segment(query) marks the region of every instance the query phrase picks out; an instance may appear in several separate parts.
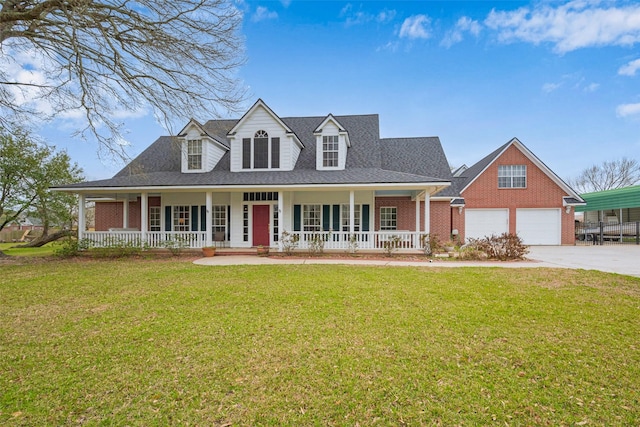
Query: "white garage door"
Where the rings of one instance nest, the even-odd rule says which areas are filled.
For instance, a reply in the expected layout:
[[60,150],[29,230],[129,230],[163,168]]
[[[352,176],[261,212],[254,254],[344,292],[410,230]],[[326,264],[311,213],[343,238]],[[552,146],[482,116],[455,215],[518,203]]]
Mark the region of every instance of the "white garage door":
[[516,209],[516,231],[519,237],[521,237],[524,243],[528,245],[561,245],[561,209]]
[[499,235],[508,232],[508,209],[467,209],[465,213],[465,239],[476,238],[481,238],[493,235]]

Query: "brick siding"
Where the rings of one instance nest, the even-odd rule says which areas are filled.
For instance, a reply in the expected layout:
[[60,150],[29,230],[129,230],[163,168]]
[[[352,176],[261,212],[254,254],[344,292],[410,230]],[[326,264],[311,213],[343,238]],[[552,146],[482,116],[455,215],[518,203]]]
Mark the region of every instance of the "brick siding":
[[[106,231],[110,228],[123,228],[123,202],[96,202],[95,217],[95,231]],[[140,229],[141,223],[140,213],[141,203],[139,196],[135,201],[129,201],[129,223],[127,227]],[[161,205],[160,197],[148,197],[148,207]]]
[[[512,145],[464,191],[462,195],[465,200],[465,207],[462,215],[457,215],[457,211],[453,213],[454,227],[459,229],[462,237],[464,234],[464,218],[464,210],[472,208],[509,208],[509,233],[516,233],[516,208],[561,208],[561,244],[575,244],[575,235],[574,210],[569,214],[565,214],[562,197],[568,194],[531,161],[516,147]],[[498,165],[526,165],[527,171],[526,189],[498,189]]]

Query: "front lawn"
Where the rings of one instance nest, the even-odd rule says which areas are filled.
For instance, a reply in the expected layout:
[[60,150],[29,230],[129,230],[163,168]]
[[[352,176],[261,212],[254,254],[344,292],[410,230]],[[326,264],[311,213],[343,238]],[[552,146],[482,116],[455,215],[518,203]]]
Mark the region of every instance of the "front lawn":
[[6,255],[24,257],[39,257],[52,256],[61,243],[55,242],[47,244],[42,247],[32,248],[17,248],[16,246],[25,244],[25,242],[17,242],[15,243],[0,243],[0,251],[4,252]]
[[475,268],[438,269],[337,266],[246,266],[226,267],[196,266],[182,260],[57,261],[0,267],[0,425],[226,425],[503,425],[638,425],[640,421],[640,279],[591,271]]

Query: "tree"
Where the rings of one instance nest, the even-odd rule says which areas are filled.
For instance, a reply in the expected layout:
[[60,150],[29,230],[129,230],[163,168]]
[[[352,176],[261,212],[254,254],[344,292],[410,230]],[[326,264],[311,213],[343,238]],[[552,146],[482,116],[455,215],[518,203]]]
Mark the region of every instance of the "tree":
[[598,191],[621,188],[633,185],[640,182],[640,164],[637,160],[624,157],[621,160],[605,161],[600,165],[594,165],[582,171],[578,177],[569,181],[569,183],[577,192],[581,194]]
[[2,0],[0,10],[0,115],[0,125],[7,128],[37,113],[35,119],[40,120],[48,108],[52,111],[45,117],[50,118],[62,115],[83,117],[86,125],[76,133],[86,138],[92,135],[97,138],[100,148],[112,154],[123,154],[122,124],[117,121],[122,112],[138,112],[151,108],[158,119],[169,126],[174,119],[184,120],[202,114],[219,115],[219,109],[234,110],[244,94],[234,73],[244,61],[242,40],[238,33],[243,15],[230,0],[101,0]]
[[[25,213],[30,211],[43,222],[44,232],[40,241],[46,244],[50,227],[70,225],[72,210],[75,206],[74,196],[50,191],[48,187],[80,181],[83,179],[80,168],[75,164],[71,164],[69,156],[64,152],[56,152],[54,148],[35,142],[25,131],[16,131],[12,133],[0,128],[0,231],[8,224],[16,220]],[[34,245],[39,246],[37,241]]]

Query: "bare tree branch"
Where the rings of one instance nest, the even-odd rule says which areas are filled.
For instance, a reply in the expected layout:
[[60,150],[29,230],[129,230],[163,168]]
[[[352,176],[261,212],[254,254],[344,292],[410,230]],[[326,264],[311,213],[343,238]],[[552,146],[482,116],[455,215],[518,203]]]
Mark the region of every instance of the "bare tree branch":
[[584,170],[577,178],[569,180],[569,183],[577,192],[582,194],[592,192],[626,187],[640,183],[640,164],[637,160],[624,157],[621,160],[606,161],[599,165],[593,165]]
[[0,11],[0,125],[8,126],[38,112],[38,121],[44,117],[37,103],[45,103],[53,109],[44,118],[48,119],[65,115],[83,116],[85,124],[76,133],[85,138],[96,137],[102,149],[112,154],[122,154],[122,125],[117,118],[119,114],[150,108],[159,121],[166,123],[202,116],[215,117],[236,109],[246,95],[236,75],[237,70],[244,62],[243,41],[239,33],[242,15],[231,0],[138,0],[134,2],[127,0],[3,0]]

